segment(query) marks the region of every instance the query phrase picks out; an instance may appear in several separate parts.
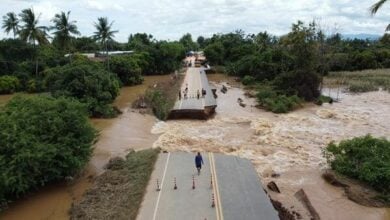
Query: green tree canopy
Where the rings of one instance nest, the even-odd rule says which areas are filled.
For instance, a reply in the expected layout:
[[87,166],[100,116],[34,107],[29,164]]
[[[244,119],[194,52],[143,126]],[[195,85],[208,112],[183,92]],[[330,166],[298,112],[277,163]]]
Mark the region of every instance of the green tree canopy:
[[89,159],[92,152],[92,146],[97,134],[87,118],[87,112],[85,106],[74,100],[62,98],[57,99],[50,97],[43,96],[25,97],[17,96],[10,101],[5,107],[0,109],[0,211],[7,202],[22,195],[31,190],[36,189],[50,182],[61,180],[68,176],[72,176],[82,169]]
[[80,35],[80,33],[77,28],[76,23],[76,21],[69,21],[70,11],[66,12],[68,13],[62,12],[59,14],[55,14],[55,17],[51,21],[55,24],[49,29],[54,30],[55,30],[53,33],[55,37],[56,38],[60,49],[67,50],[70,48],[71,38],[72,40],[71,35]]
[[95,117],[110,117],[115,116],[115,111],[110,105],[115,99],[119,93],[120,83],[116,76],[112,73],[107,71],[99,64],[91,61],[75,60],[72,64],[68,64],[63,66],[50,69],[46,72],[47,76],[46,80],[49,91],[56,97],[64,96],[67,97],[72,97],[77,99],[81,102],[86,104],[91,115]]
[[3,22],[2,27],[8,35],[12,30],[14,37],[15,39],[17,34],[18,34],[20,26],[19,25],[19,20],[17,16],[14,12],[9,12],[4,16],[3,17]]

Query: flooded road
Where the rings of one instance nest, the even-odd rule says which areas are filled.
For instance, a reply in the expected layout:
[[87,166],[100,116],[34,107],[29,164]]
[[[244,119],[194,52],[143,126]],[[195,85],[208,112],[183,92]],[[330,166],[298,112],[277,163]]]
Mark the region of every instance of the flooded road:
[[[152,127],[156,122],[155,117],[146,114],[144,115],[137,113],[131,111],[130,105],[139,95],[143,94],[148,87],[158,82],[167,80],[170,76],[167,75],[163,76],[146,76],[143,85],[122,88],[120,94],[115,101],[114,105],[120,108],[123,112],[119,117],[112,119],[92,119],[92,123],[100,132],[99,140],[95,145],[95,149],[91,160],[86,169],[84,174],[72,184],[53,184],[45,187],[34,193],[11,204],[9,209],[0,214],[0,219],[15,220],[27,219],[31,220],[50,219],[54,219],[58,220],[65,219],[69,219],[68,211],[73,201],[78,200],[81,196],[92,184],[93,177],[102,172],[104,164],[106,164],[110,157],[117,156],[125,156],[128,150],[132,148],[136,149],[150,148],[154,141],[159,137],[150,132]],[[0,96],[0,106],[11,99],[12,95]]]
[[[46,187],[33,195],[12,204],[10,209],[0,215],[0,219],[68,219],[67,211],[73,200],[77,200],[91,184],[90,178],[101,172],[104,164],[113,156],[124,156],[128,150],[155,147],[159,147],[171,151],[208,151],[224,153],[250,159],[254,165],[264,185],[272,180],[277,183],[282,193],[278,194],[270,192],[272,198],[281,201],[284,206],[300,212],[306,220],[308,215],[303,207],[294,197],[295,192],[303,188],[322,219],[390,219],[390,209],[370,208],[358,205],[346,198],[342,190],[329,185],[322,180],[320,171],[327,167],[321,151],[331,140],[340,140],[370,133],[375,136],[382,136],[390,138],[390,93],[380,91],[355,95],[340,93],[340,102],[329,105],[319,106],[308,104],[303,108],[291,113],[278,115],[255,108],[255,100],[244,96],[244,90],[238,87],[232,78],[217,74],[209,75],[209,81],[213,81],[218,89],[218,104],[216,116],[208,121],[188,120],[180,120],[164,122],[157,122],[153,116],[136,113],[129,108],[131,102],[149,86],[161,80],[166,80],[170,76],[145,77],[145,83],[139,86],[123,88],[115,103],[124,113],[116,119],[92,119],[93,124],[101,131],[99,140],[95,145],[95,151],[85,175],[73,185],[54,185]],[[227,83],[228,91],[225,95],[219,91],[222,85]],[[240,107],[237,98],[243,99],[246,107]],[[272,174],[279,174],[281,176],[273,179]]]
[[[390,138],[390,93],[384,92],[375,92],[353,95],[344,93],[340,94],[340,103],[326,104],[320,107],[309,103],[303,108],[291,113],[278,115],[255,108],[255,99],[245,98],[243,89],[228,86],[229,90],[226,94],[218,92],[218,102],[217,113],[214,118],[207,121],[182,120],[178,121],[159,122],[153,127],[152,132],[161,135],[153,145],[171,151],[205,151],[220,152],[250,159],[254,165],[264,185],[272,180],[277,183],[282,193],[278,194],[271,192],[271,197],[282,202],[284,206],[301,213],[305,219],[310,218],[303,207],[294,196],[295,192],[303,188],[322,219],[389,219],[389,209],[371,208],[359,205],[349,200],[343,195],[343,191],[324,182],[321,177],[321,170],[326,168],[326,162],[322,155],[322,149],[332,140],[338,141],[344,139],[371,133],[373,136]],[[222,82],[227,80],[211,75],[210,81],[214,80],[219,91]],[[238,97],[243,99],[247,106],[244,108],[239,106],[237,102]],[[273,179],[272,174],[279,174],[281,176]]]

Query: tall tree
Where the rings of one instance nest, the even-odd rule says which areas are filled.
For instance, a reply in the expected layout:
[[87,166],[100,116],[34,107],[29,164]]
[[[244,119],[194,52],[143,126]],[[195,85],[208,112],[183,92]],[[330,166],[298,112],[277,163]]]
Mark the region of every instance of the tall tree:
[[63,50],[70,50],[71,38],[72,40],[71,35],[80,35],[80,33],[77,28],[76,23],[76,21],[70,21],[69,19],[70,11],[66,12],[68,13],[62,12],[59,14],[55,14],[54,19],[53,17],[52,21],[55,25],[49,28],[56,31],[53,32],[53,33],[59,44],[59,47]]
[[2,27],[8,35],[12,30],[15,39],[15,37],[18,33],[19,29],[19,20],[14,12],[9,12],[4,16],[3,17],[3,23]]
[[[372,15],[375,15],[377,12],[384,4],[385,2],[386,4],[387,0],[380,0],[374,4],[370,7],[370,11]],[[389,24],[386,29],[386,31],[390,31],[390,24]]]
[[[25,41],[33,44],[35,49],[36,49],[36,44],[44,44],[48,43],[47,34],[47,32],[48,28],[44,26],[38,26],[40,14],[37,17],[32,9],[25,9],[19,14],[21,21],[23,24],[19,33],[20,38]],[[38,61],[37,52],[35,56],[36,66],[36,75],[38,75]]]
[[107,42],[110,40],[113,40],[114,35],[119,31],[115,30],[111,30],[114,22],[109,23],[107,17],[99,17],[97,23],[94,23],[94,25],[97,31],[95,32],[94,33],[93,37],[102,44],[103,47],[106,52],[107,60],[107,66],[109,69],[109,61],[108,50],[108,46]]

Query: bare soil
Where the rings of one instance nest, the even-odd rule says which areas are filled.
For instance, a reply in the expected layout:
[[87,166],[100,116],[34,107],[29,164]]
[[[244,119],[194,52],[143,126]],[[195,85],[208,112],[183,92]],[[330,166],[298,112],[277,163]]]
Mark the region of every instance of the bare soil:
[[335,172],[329,170],[322,174],[323,179],[330,184],[334,186],[343,188],[346,195],[350,200],[355,202],[361,205],[369,207],[375,207],[379,208],[390,207],[390,202],[380,199],[382,195],[370,187],[360,182],[335,173]]

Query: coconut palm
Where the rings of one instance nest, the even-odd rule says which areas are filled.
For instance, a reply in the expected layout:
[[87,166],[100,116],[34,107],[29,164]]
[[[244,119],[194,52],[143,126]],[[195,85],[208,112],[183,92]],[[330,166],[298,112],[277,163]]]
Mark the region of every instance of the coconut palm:
[[[36,48],[36,43],[41,44],[39,45],[48,43],[47,34],[47,32],[48,28],[44,26],[38,26],[39,19],[40,15],[36,16],[33,10],[31,9],[25,9],[19,14],[22,24],[20,32],[19,30],[19,35],[21,39],[25,41],[34,45],[34,48]],[[37,55],[35,56],[36,66],[36,75],[38,75],[38,62]]]
[[53,33],[58,42],[61,49],[65,50],[69,49],[69,48],[71,41],[71,36],[72,34],[76,35],[80,35],[80,33],[77,28],[76,23],[76,21],[70,21],[69,19],[70,11],[66,12],[68,13],[62,12],[59,14],[55,14],[55,17],[51,20],[54,24],[54,26],[50,27],[51,30],[55,30]]
[[18,33],[19,29],[19,21],[16,14],[13,12],[9,12],[4,16],[3,17],[3,23],[2,27],[8,35],[12,30],[14,38],[15,38]]
[[93,36],[95,40],[99,41],[102,45],[106,53],[107,59],[108,67],[109,69],[109,65],[108,46],[108,41],[114,40],[113,39],[114,35],[119,31],[113,30],[111,30],[112,26],[114,22],[109,23],[107,17],[99,17],[97,23],[94,23],[94,25],[97,31],[95,33],[94,31],[94,36]]
[[[385,2],[386,4],[387,0],[379,0],[379,1],[370,7],[370,11],[372,15],[375,15],[377,12],[384,4]],[[386,29],[386,31],[390,31],[390,24],[389,24]]]

